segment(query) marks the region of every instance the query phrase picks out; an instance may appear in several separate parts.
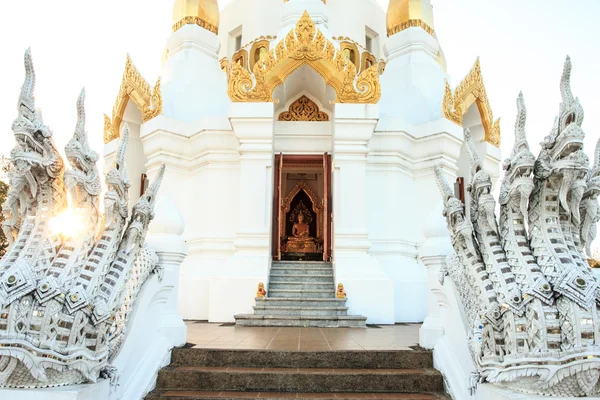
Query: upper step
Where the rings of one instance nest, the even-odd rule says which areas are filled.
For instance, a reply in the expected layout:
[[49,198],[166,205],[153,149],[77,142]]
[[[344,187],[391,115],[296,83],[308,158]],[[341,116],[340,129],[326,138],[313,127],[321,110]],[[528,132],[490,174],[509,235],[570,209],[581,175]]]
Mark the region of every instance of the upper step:
[[424,369],[433,368],[433,356],[430,350],[371,350],[367,351],[359,350],[319,351],[298,351],[284,350],[280,351],[266,350],[187,348],[174,348],[172,352],[171,365],[175,367],[187,366],[232,367],[246,368],[260,366],[264,368],[340,368],[363,369],[389,369],[393,368],[410,369]]
[[272,261],[272,267],[284,266],[301,267],[327,267],[332,268],[332,262],[312,261]]
[[333,270],[330,268],[306,268],[284,267],[280,267],[276,268],[272,268],[270,272],[271,275],[275,274],[296,275],[328,275],[333,276]]
[[239,314],[234,316],[237,325],[242,326],[267,327],[309,327],[332,328],[366,328],[366,317],[349,315],[336,316],[310,315],[268,315],[246,314]]

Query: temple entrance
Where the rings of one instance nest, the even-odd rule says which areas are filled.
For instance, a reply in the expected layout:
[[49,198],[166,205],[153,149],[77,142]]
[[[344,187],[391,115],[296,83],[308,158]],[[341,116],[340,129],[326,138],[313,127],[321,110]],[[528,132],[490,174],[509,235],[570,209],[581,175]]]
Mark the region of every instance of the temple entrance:
[[279,154],[275,156],[274,171],[274,197],[273,201],[272,254],[274,260],[303,261],[329,261],[331,257],[332,242],[331,207],[331,155],[287,155]]

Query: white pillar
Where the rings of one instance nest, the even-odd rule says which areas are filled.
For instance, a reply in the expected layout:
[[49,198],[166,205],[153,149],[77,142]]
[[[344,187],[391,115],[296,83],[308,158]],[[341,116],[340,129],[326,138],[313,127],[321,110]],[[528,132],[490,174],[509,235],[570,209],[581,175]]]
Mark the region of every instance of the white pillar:
[[443,209],[441,201],[432,211],[430,215],[425,222],[424,231],[425,241],[419,250],[419,259],[425,265],[427,273],[428,289],[428,313],[419,332],[420,346],[424,348],[432,349],[444,334],[443,322],[437,298],[435,293],[444,291],[440,281],[440,268],[445,265],[445,259],[453,251],[447,230],[445,221],[442,214]]
[[187,329],[178,310],[180,267],[187,254],[187,246],[182,237],[184,229],[184,219],[174,204],[167,196],[163,196],[156,205],[156,216],[151,225],[146,241],[155,251],[159,259],[159,264],[163,269],[161,286],[171,288],[170,293],[164,305],[164,310],[160,317],[159,331],[168,338],[173,346],[183,346],[186,342]]
[[336,104],[335,115],[334,142],[334,188],[333,193],[334,243],[333,254],[335,262],[336,283],[344,284],[348,297],[348,305],[352,314],[367,315],[369,323],[394,324],[394,295],[393,283],[383,271],[376,258],[369,256],[370,244],[367,223],[366,210],[366,170],[368,145],[377,123],[378,114],[377,105],[346,104]]
[[273,181],[272,169],[273,159],[273,103],[233,103],[230,112],[230,121],[239,144],[239,166],[238,227],[234,244],[235,254],[226,261],[221,275],[212,277],[210,287],[209,321],[213,322],[233,322],[235,314],[252,313],[258,282],[267,282],[270,259],[270,235]]
[[237,254],[243,254],[263,257],[268,256],[269,250],[271,211],[271,200],[273,180],[272,170],[273,160],[273,105],[269,103],[239,103],[233,105],[230,120],[239,143],[240,175],[239,216],[239,227],[235,244]]

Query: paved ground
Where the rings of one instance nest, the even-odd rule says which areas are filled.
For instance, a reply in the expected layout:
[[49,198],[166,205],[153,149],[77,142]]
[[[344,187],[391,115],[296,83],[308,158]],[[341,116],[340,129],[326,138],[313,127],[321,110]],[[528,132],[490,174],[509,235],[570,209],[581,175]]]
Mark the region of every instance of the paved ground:
[[187,341],[198,348],[291,350],[310,351],[345,350],[410,350],[410,346],[417,346],[420,324],[410,324],[384,325],[379,328],[319,328],[255,327],[226,326],[196,321],[186,321],[187,329]]

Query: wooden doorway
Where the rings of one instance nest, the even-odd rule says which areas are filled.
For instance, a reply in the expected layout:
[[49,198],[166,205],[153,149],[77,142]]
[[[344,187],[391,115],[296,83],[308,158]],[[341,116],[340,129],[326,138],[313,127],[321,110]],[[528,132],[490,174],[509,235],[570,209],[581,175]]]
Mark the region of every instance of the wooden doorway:
[[274,179],[272,229],[272,255],[274,260],[330,261],[332,253],[332,180],[331,155],[326,153],[322,155],[292,155],[276,154],[274,161]]

